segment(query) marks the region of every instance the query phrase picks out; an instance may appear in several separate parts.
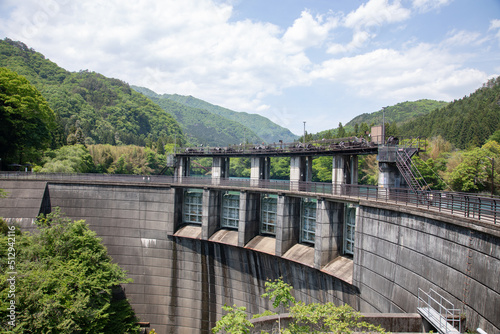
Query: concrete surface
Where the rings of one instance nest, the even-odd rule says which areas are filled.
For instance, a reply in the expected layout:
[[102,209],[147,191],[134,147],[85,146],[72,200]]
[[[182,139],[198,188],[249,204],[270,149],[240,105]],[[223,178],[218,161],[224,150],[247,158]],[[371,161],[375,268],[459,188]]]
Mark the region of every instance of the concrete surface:
[[[276,238],[255,236],[242,247],[234,246],[240,231],[222,232],[217,217],[219,191],[216,187],[204,190],[207,203],[203,226],[181,226],[179,207],[182,203],[182,188],[151,184],[137,185],[76,182],[1,181],[1,187],[11,192],[9,199],[0,199],[0,215],[10,219],[16,219],[23,228],[34,228],[30,224],[39,212],[58,206],[71,218],[84,219],[102,239],[113,259],[127,271],[134,282],[126,286],[126,293],[139,317],[161,333],[209,333],[210,329],[221,316],[223,304],[245,306],[250,313],[259,313],[271,306],[260,298],[266,280],[281,277],[294,286],[296,298],[305,302],[324,302],[347,303],[363,313],[414,313],[417,306],[417,290],[433,288],[463,310],[469,328],[482,328],[489,333],[500,332],[500,227],[463,218],[395,205],[359,201],[355,240],[355,255],[351,258],[335,257],[320,268],[314,268],[316,248],[299,243],[297,229],[299,225],[300,199],[293,193],[278,196],[280,208]],[[320,233],[324,243],[331,229],[327,218]],[[336,205],[324,205],[325,210],[336,207],[341,201],[333,197],[323,199]],[[257,224],[253,217],[248,224]],[[348,280],[352,267],[352,281]],[[335,249],[341,256],[342,249]]]

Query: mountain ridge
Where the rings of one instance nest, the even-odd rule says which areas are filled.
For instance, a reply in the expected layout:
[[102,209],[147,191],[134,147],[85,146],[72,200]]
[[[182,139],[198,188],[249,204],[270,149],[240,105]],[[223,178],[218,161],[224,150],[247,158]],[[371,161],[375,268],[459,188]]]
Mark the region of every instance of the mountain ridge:
[[176,94],[163,94],[162,96],[171,100],[196,108],[205,110],[246,126],[265,141],[269,143],[276,142],[283,139],[283,142],[292,142],[299,138],[288,129],[284,128],[261,115],[235,111],[219,106],[215,105],[192,96],[187,96]]

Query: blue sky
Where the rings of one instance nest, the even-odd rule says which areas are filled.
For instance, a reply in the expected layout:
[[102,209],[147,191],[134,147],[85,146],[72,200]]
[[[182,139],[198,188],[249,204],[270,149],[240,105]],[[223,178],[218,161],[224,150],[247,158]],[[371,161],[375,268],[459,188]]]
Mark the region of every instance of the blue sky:
[[0,0],[0,36],[22,41],[69,71],[87,69],[162,93],[190,95],[233,110],[261,114],[301,135],[305,120],[308,133],[337,127],[340,121],[344,124],[359,114],[375,112],[386,106],[401,102],[428,99],[451,101],[472,93],[490,78],[500,75],[500,0],[316,0],[166,0],[88,0],[76,2],[68,0]]

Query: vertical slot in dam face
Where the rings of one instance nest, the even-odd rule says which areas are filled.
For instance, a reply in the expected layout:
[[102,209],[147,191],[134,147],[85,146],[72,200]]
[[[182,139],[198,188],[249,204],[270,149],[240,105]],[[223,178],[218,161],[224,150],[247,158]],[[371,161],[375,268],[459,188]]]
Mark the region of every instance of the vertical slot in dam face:
[[169,328],[169,334],[174,334],[176,327],[175,327],[177,315],[177,311],[178,285],[179,274],[178,265],[178,254],[176,238],[171,242],[172,247],[171,258],[171,271],[170,292],[170,296],[168,316],[168,320],[169,324],[173,324]]
[[202,316],[201,323],[201,331],[209,333],[211,328],[215,326],[217,311],[217,295],[215,285],[216,285],[214,251],[215,244],[201,243],[201,256],[200,256],[202,280],[201,285],[201,305],[202,309],[201,312]]

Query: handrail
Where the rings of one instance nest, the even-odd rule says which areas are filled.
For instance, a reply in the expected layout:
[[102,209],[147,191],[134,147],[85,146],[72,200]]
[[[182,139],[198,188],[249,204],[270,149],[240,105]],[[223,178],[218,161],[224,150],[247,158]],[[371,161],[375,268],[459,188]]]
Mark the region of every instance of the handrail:
[[[402,175],[410,187],[415,191],[426,191],[430,189],[429,185],[427,183],[416,166],[411,157],[408,153],[406,149],[401,149],[397,151],[397,160],[396,158],[397,165]],[[419,187],[416,190],[414,186]]]
[[[453,304],[434,290],[435,289],[430,288],[428,293],[419,288],[417,294],[418,300],[418,309],[437,322],[439,327],[438,330],[445,332],[443,333],[454,332],[461,332],[460,309],[455,309]],[[432,310],[437,312],[439,316],[436,318],[431,311]],[[450,326],[454,327],[450,331]]]
[[436,191],[415,192],[407,188],[382,188],[375,186],[324,183],[316,182],[291,182],[287,180],[253,180],[246,178],[213,179],[209,177],[189,177],[177,178],[172,176],[154,175],[149,176],[139,175],[93,174],[50,174],[18,172],[0,172],[0,180],[33,180],[77,182],[82,181],[114,182],[131,183],[135,184],[139,183],[170,184],[176,186],[220,186],[231,187],[235,189],[244,188],[254,188],[286,191],[301,192],[303,196],[314,196],[318,194],[327,194],[356,199],[363,199],[429,209],[444,213],[466,217],[489,223],[498,224],[500,217],[500,197],[483,196],[467,193],[442,192]]
[[[294,142],[288,143],[280,142],[256,144],[239,144],[224,146],[215,146],[175,147],[173,154],[196,156],[203,156],[205,155],[218,156],[250,154],[250,155],[271,153],[276,154],[319,153],[336,152],[346,150],[363,149],[374,149],[387,144],[383,143],[377,144],[377,138],[366,137],[366,138],[353,136],[344,138],[326,139],[311,141],[305,143],[299,142]],[[420,150],[421,148],[426,146],[426,140],[422,137],[413,138],[413,137],[395,139],[398,142],[402,142],[404,147],[413,147]]]

